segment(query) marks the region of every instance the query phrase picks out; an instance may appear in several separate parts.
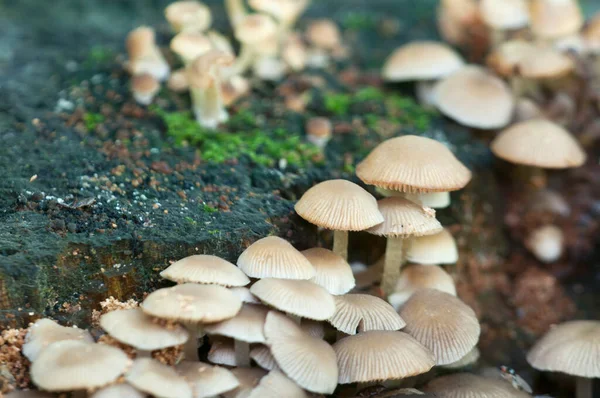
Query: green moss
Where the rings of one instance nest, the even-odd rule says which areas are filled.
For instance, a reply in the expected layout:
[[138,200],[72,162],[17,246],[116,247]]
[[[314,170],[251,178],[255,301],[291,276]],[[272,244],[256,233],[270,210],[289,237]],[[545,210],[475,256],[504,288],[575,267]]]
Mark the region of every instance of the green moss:
[[352,98],[349,94],[333,93],[327,93],[324,97],[324,104],[327,111],[335,115],[340,116],[345,115],[349,113],[349,109],[352,103]]
[[431,126],[432,120],[436,114],[434,111],[425,109],[414,101],[413,99],[395,94],[393,94],[386,97],[385,102],[387,111],[391,117],[390,121],[398,123],[402,125],[410,125],[420,131],[428,130]]
[[374,16],[358,12],[348,12],[344,17],[341,23],[345,29],[354,30],[359,30],[372,29],[376,27],[377,20]]
[[196,225],[197,223],[197,221],[196,221],[192,218],[188,216],[183,218],[185,219],[185,221],[192,225]]
[[202,210],[206,213],[208,213],[210,214],[218,212],[219,210],[207,204],[203,204],[202,206]]
[[379,89],[375,87],[367,87],[363,88],[356,92],[353,100],[361,102],[364,101],[368,101],[383,100],[385,97],[385,93]]
[[98,125],[103,123],[105,121],[105,117],[101,114],[88,112],[88,113],[84,114],[83,119],[86,129],[90,131],[95,129]]
[[110,48],[102,46],[93,46],[90,50],[84,62],[84,65],[89,67],[110,62],[115,58],[115,52]]

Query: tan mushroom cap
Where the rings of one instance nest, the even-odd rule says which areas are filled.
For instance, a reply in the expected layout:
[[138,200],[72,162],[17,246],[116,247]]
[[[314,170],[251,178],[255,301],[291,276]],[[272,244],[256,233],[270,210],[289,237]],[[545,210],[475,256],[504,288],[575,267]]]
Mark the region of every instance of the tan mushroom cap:
[[131,78],[131,88],[134,93],[139,95],[146,96],[154,96],[160,89],[160,83],[155,77],[150,74],[146,73],[135,75]]
[[454,155],[444,144],[430,138],[407,135],[387,140],[377,146],[356,168],[356,175],[367,184],[390,190],[406,192],[434,192],[453,191],[461,189],[471,180],[471,173]]
[[516,124],[500,133],[491,143],[491,150],[496,156],[512,163],[545,168],[556,169],[578,167],[585,163],[586,155],[574,137],[562,127],[550,121],[542,119],[533,119]]
[[258,240],[248,247],[239,257],[237,261],[238,267],[247,275],[253,278],[271,278],[294,279],[311,279],[315,274],[315,270],[309,261],[296,249],[287,241],[279,237],[274,236],[270,236]]
[[127,383],[120,383],[118,384],[114,384],[103,388],[93,393],[89,398],[144,398],[148,396],[134,387]]
[[312,392],[326,394],[332,394],[337,385],[338,373],[335,353],[329,344],[321,339],[313,337],[304,332],[293,320],[280,313],[272,311],[267,316],[265,327],[265,335],[272,354],[281,370],[291,379],[301,387]]
[[206,5],[197,1],[178,1],[171,4],[165,8],[165,17],[176,32],[185,31],[195,31],[202,32],[209,28],[212,22],[212,18],[210,10]]
[[248,94],[251,88],[248,79],[238,75],[229,77],[225,82],[221,83],[221,87],[223,102],[226,107],[234,103],[239,99]]
[[442,230],[442,226],[435,217],[435,210],[428,208],[424,208],[417,204],[401,197],[390,197],[378,201],[380,211],[383,215],[385,219],[384,223],[369,229],[368,232],[375,235],[390,237],[399,237],[422,236],[436,233]]
[[218,70],[232,64],[234,60],[233,55],[227,53],[219,50],[211,50],[198,57],[186,66],[186,75],[190,88],[206,89],[212,85],[219,74]]
[[307,398],[310,396],[295,383],[278,370],[274,370],[262,378],[259,383],[248,397],[249,398],[280,398],[284,392],[286,398]]
[[65,340],[56,342],[48,346],[37,358],[33,363],[30,370],[30,375],[33,383],[41,389],[54,392],[101,388],[113,382],[126,371],[131,362],[127,355],[117,348],[100,344],[91,344],[73,340]]
[[252,8],[258,11],[267,13],[286,24],[294,22],[306,8],[310,2],[309,0],[249,0],[248,3]]
[[322,322],[309,319],[303,319],[300,326],[303,331],[311,336],[323,339],[325,336],[325,324]]
[[515,39],[504,42],[489,55],[486,61],[487,65],[497,73],[506,77],[515,75],[518,71],[521,61],[526,58],[530,53],[534,52],[536,47],[533,43],[520,39]]
[[184,328],[178,325],[167,327],[159,324],[150,316],[144,314],[141,308],[133,308],[108,312],[100,317],[100,326],[112,337],[120,342],[141,350],[148,351],[158,350],[183,344],[188,340],[189,334]]
[[306,134],[310,136],[323,138],[327,137],[331,137],[333,128],[332,124],[329,118],[323,117],[313,117],[307,121],[305,126]]
[[581,320],[563,323],[552,328],[537,342],[527,355],[527,360],[534,368],[545,371],[562,372],[568,374],[586,378],[600,378],[600,321],[587,321]]
[[262,368],[270,371],[271,370],[278,369],[278,366],[270,350],[267,346],[261,345],[257,345],[250,350],[250,358],[253,360]]
[[181,32],[172,39],[170,43],[170,49],[182,58],[187,62],[191,61],[209,51],[213,48],[212,43],[208,37],[199,32]]
[[253,389],[258,385],[260,381],[267,373],[267,372],[259,368],[238,368],[230,370],[238,380],[240,385],[235,389],[223,394],[223,397],[228,398],[248,398]]
[[265,339],[263,331],[264,323],[269,310],[264,306],[252,304],[244,304],[236,316],[221,322],[205,326],[204,328],[207,333],[229,337],[233,339],[250,343],[264,343]]
[[503,380],[489,379],[479,376],[467,373],[460,373],[438,377],[427,384],[422,390],[433,393],[442,398],[521,398],[530,397],[530,395],[515,388],[509,383]]
[[383,300],[375,296],[364,294],[348,294],[341,296],[335,296],[336,313],[327,321],[338,330],[350,335],[363,332],[377,330],[382,330],[393,331],[401,329],[407,325],[390,304]]
[[301,252],[308,259],[315,269],[315,276],[310,281],[323,287],[330,293],[334,295],[339,295],[347,293],[355,287],[355,280],[349,263],[340,256],[329,250],[322,248],[312,248]]
[[455,264],[458,260],[458,251],[456,242],[452,235],[447,229],[444,229],[435,234],[415,238],[411,243],[407,251],[407,260],[415,263],[428,265],[437,264]]
[[276,34],[277,30],[277,26],[271,17],[263,14],[252,14],[245,17],[240,23],[235,26],[235,36],[238,41],[245,44],[256,45],[267,40]]
[[88,331],[84,329],[80,329],[73,327],[65,327],[60,325],[54,321],[46,318],[38,320],[29,327],[25,338],[25,342],[22,347],[22,352],[24,356],[32,362],[36,360],[46,347],[55,342],[66,340],[70,340],[79,341],[85,343],[94,343],[94,339]]
[[150,358],[140,358],[135,360],[131,368],[125,376],[126,381],[138,389],[154,396],[165,398],[192,398],[192,391],[186,380],[182,377],[171,367]]
[[301,317],[316,320],[325,320],[332,316],[335,311],[335,304],[332,295],[322,287],[310,281],[268,278],[264,278],[256,282],[251,288],[251,292],[263,302],[275,308],[290,314]]
[[224,393],[232,390],[238,387],[240,383],[231,371],[221,367],[215,366],[200,362],[183,361],[176,366],[177,372],[185,379],[192,389],[193,398],[207,398],[219,396]]
[[464,62],[459,54],[453,49],[446,44],[430,41],[417,41],[405,45],[396,49],[388,58],[383,67],[382,74],[384,79],[390,81],[434,80],[439,79],[457,71],[464,66]]
[[445,78],[436,85],[434,94],[436,106],[445,115],[468,127],[484,129],[492,129],[504,127],[511,121],[514,104],[514,100],[510,90],[504,81],[493,75],[481,67],[470,65]]
[[434,289],[456,296],[456,290],[454,282],[451,276],[442,268],[436,265],[418,265],[418,264],[402,268],[401,274],[394,291],[388,298],[389,303],[396,309],[400,308],[418,289]]
[[415,292],[402,308],[400,314],[407,323],[405,331],[434,353],[437,365],[445,365],[455,362],[465,356],[477,344],[480,333],[480,326],[474,311],[459,299],[449,294],[433,289],[422,289]]
[[212,363],[220,365],[229,366],[233,367],[237,366],[236,361],[235,349],[233,340],[229,338],[223,338],[215,339],[211,338],[212,344],[208,354],[208,360]]
[[574,70],[575,65],[570,57],[555,49],[550,47],[536,46],[528,54],[523,57],[519,63],[519,71],[521,75],[527,78],[537,79],[552,78],[557,78],[566,75]]
[[145,26],[140,26],[130,32],[127,36],[125,43],[129,59],[132,60],[137,60],[147,56],[154,52],[156,47],[155,36],[155,31],[151,27]]
[[447,365],[443,366],[446,369],[458,369],[466,367],[475,364],[479,360],[480,356],[480,352],[478,348],[474,347],[473,349],[462,358],[457,361]]
[[479,10],[482,18],[487,25],[495,29],[502,30],[508,30],[524,28],[529,24],[529,14],[528,5],[526,0],[482,0],[479,5]]
[[343,338],[336,342],[333,347],[336,354],[339,371],[339,384],[400,379],[425,373],[431,369],[435,364],[432,353],[413,338],[406,333],[394,331],[370,331]]
[[536,36],[549,39],[557,38],[578,32],[585,22],[577,0],[530,0],[529,5],[531,29]]
[[189,83],[187,77],[187,73],[184,67],[180,69],[176,70],[171,73],[167,82],[167,88],[175,92],[186,92],[189,88]]
[[260,300],[258,300],[255,296],[250,293],[250,289],[246,287],[234,287],[229,289],[232,293],[242,301],[242,303],[255,304],[261,304]]
[[160,289],[155,291],[146,297],[142,304],[142,310],[147,314],[158,318],[178,321],[198,323],[198,322],[207,323],[217,322],[231,318],[237,314],[241,308],[241,300],[224,287],[213,285],[182,284],[173,287]]
[[383,217],[377,207],[377,201],[372,195],[358,185],[346,180],[330,180],[315,185],[305,192],[295,206],[296,212],[303,218],[315,225],[333,230],[346,231],[361,231],[383,222]]
[[228,287],[231,286],[244,286],[250,283],[249,278],[237,267],[233,264],[216,256],[210,255],[193,255],[182,259],[174,263],[160,273],[161,277],[179,283],[187,283],[214,284]]
[[341,35],[338,27],[332,20],[326,19],[321,19],[312,22],[308,25],[306,32],[307,37],[310,43],[319,48],[330,50],[335,48],[341,44]]

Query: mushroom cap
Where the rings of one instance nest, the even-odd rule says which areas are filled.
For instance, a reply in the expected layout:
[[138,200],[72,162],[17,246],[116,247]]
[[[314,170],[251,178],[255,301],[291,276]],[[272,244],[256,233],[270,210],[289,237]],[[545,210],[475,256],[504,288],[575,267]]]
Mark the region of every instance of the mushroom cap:
[[234,287],[229,289],[230,291],[242,301],[242,303],[255,304],[260,304],[261,302],[255,296],[250,293],[250,289],[246,287]]
[[314,117],[309,119],[306,123],[305,128],[307,135],[317,137],[331,137],[333,127],[331,122],[329,118],[323,117]]
[[309,261],[296,249],[287,241],[279,237],[273,236],[269,236],[258,240],[248,247],[239,257],[237,261],[238,267],[247,275],[253,278],[270,278],[293,279],[311,279],[315,274],[315,270]]
[[455,264],[458,260],[458,251],[456,242],[452,235],[447,229],[444,229],[435,234],[419,237],[413,239],[407,250],[407,260],[415,263],[428,265],[439,264]]
[[261,379],[259,383],[248,397],[249,398],[280,398],[285,391],[285,398],[307,398],[310,396],[295,383],[278,370],[273,370]]
[[250,358],[253,360],[262,368],[270,371],[271,370],[278,369],[278,366],[268,346],[261,345],[257,345],[250,350]]
[[141,26],[128,33],[125,44],[128,54],[129,60],[138,60],[141,58],[145,57],[154,52],[156,47],[155,36],[155,31],[151,27],[145,26]]
[[182,377],[171,367],[150,358],[139,358],[134,361],[132,366],[125,376],[125,379],[136,388],[154,396],[166,398],[192,398],[192,391],[186,380]]
[[408,334],[395,331],[368,331],[338,340],[333,346],[337,359],[339,370],[339,383],[342,384],[399,379],[425,373],[435,365],[435,361],[431,352]]
[[146,73],[135,75],[131,78],[131,88],[133,92],[138,94],[145,95],[149,95],[154,96],[160,89],[160,83],[153,75]]
[[520,39],[514,39],[503,43],[495,49],[493,51],[487,58],[486,63],[491,68],[497,73],[506,77],[514,75],[518,72],[521,61],[527,57],[530,53],[534,52],[536,47],[533,43]]
[[405,331],[434,353],[436,365],[445,365],[455,362],[465,356],[477,344],[480,333],[480,326],[474,311],[459,299],[449,294],[433,289],[420,289],[405,303],[400,312],[407,324]]
[[62,340],[49,345],[37,358],[31,366],[30,373],[33,383],[41,389],[54,392],[100,388],[113,382],[128,368],[131,362],[125,353],[115,347],[99,344],[90,344],[75,340]]
[[268,13],[277,19],[285,23],[289,23],[295,21],[298,17],[306,8],[310,2],[309,0],[249,0],[248,3],[251,7],[257,11]]
[[383,300],[375,296],[364,294],[347,294],[342,296],[335,296],[336,310],[335,314],[327,321],[331,324],[338,330],[350,335],[367,331],[380,330],[393,331],[401,329],[407,325],[390,304]]
[[220,338],[218,339],[211,339],[212,344],[207,357],[210,362],[215,364],[229,366],[233,367],[237,366],[236,359],[234,343],[233,339],[227,338]]
[[188,31],[197,31],[202,32],[209,28],[212,22],[212,16],[209,8],[204,4],[197,1],[178,1],[171,4],[165,8],[165,17],[174,30],[178,32],[183,30]]
[[219,77],[218,70],[230,65],[234,62],[234,58],[231,54],[218,50],[211,50],[199,56],[187,65],[186,70],[186,77],[191,88],[205,89],[211,86]]
[[211,50],[213,47],[212,43],[208,37],[199,32],[191,32],[185,31],[176,35],[170,42],[170,49],[175,53],[185,60],[189,60],[190,61]]
[[267,372],[259,368],[236,368],[231,370],[231,371],[238,380],[240,385],[235,389],[223,394],[223,397],[228,398],[248,398],[254,388],[258,385],[260,381],[267,373]]
[[557,169],[582,166],[586,159],[586,154],[572,135],[559,125],[545,119],[534,119],[518,123],[501,132],[491,143],[491,150],[498,157],[512,163],[544,168]]
[[524,28],[529,24],[529,14],[528,5],[526,0],[481,0],[479,10],[482,18],[487,25],[495,29],[502,30],[508,30]]
[[321,19],[311,22],[307,28],[306,33],[309,42],[319,48],[330,50],[335,48],[341,44],[341,35],[338,27],[331,19]]
[[50,319],[44,318],[38,320],[29,327],[25,338],[25,342],[22,347],[22,352],[24,356],[32,362],[36,360],[46,347],[55,342],[67,340],[79,341],[85,343],[94,343],[94,339],[88,331],[84,329],[80,329],[73,327],[68,327],[62,326]]
[[158,350],[183,344],[188,340],[189,336],[188,332],[182,327],[178,325],[171,327],[167,327],[160,325],[153,317],[146,315],[139,306],[138,308],[111,311],[105,314],[100,317],[100,326],[112,337],[120,342],[141,350],[148,351]]
[[361,231],[383,222],[383,217],[377,208],[376,199],[369,193],[358,185],[346,180],[329,180],[320,183],[308,189],[296,204],[295,209],[300,216],[311,223],[331,230],[350,231]]
[[216,256],[210,255],[193,255],[182,259],[174,263],[160,273],[161,277],[179,283],[215,284],[228,287],[231,286],[244,286],[250,283],[249,278],[237,267],[233,264]]
[[193,398],[206,398],[219,396],[224,393],[232,390],[238,387],[240,383],[233,373],[227,369],[217,366],[212,366],[208,364],[200,362],[183,361],[176,366],[177,372],[185,379],[192,389]]
[[319,338],[313,337],[304,332],[293,320],[280,313],[271,310],[267,316],[265,324],[265,335],[272,354],[282,371],[302,388],[315,393],[330,394],[336,389],[338,377],[338,370],[335,353],[328,343]]
[[335,304],[332,295],[327,292],[324,288],[310,281],[268,278],[264,278],[256,282],[251,288],[251,293],[267,304],[287,313],[305,318],[316,320],[325,320],[332,316],[335,311]]
[[117,384],[110,385],[94,392],[89,398],[145,398],[147,395],[143,393],[134,387],[127,383],[121,383]]
[[[398,195],[383,195],[386,196],[402,196],[409,200],[420,204],[424,207],[429,207],[435,209],[440,209],[447,208],[451,203],[451,198],[449,192],[430,192],[426,193],[405,193]],[[391,190],[386,192],[392,192]]]
[[369,155],[356,167],[356,175],[367,184],[390,190],[406,192],[430,192],[453,191],[461,189],[471,180],[471,173],[454,155],[444,144],[430,138],[407,135],[384,141],[371,151]]
[[442,230],[442,226],[435,217],[435,210],[428,208],[424,208],[417,204],[401,197],[390,197],[378,201],[379,209],[385,220],[383,223],[372,228],[367,231],[372,234],[380,236],[393,237],[400,237],[404,238],[412,236],[422,236],[437,233]]
[[399,309],[417,290],[425,288],[428,289],[435,289],[456,296],[456,290],[454,282],[452,278],[443,268],[436,265],[422,265],[417,264],[406,267],[403,267],[394,291],[388,298],[388,301],[394,308]]
[[158,318],[176,321],[209,323],[216,322],[231,318],[237,314],[241,308],[241,300],[227,289],[221,286],[212,285],[183,284],[172,287],[160,289],[155,291],[146,297],[142,304],[142,310],[147,314]]
[[504,127],[511,121],[514,104],[514,100],[510,90],[504,81],[491,74],[482,67],[469,65],[442,80],[436,85],[434,94],[436,106],[445,115],[468,127],[484,129],[492,129]]
[[237,40],[244,44],[256,45],[267,40],[277,33],[277,26],[273,19],[269,16],[264,14],[252,14],[247,16],[236,25],[234,34]]
[[586,378],[600,378],[600,321],[590,321],[580,320],[563,323],[552,328],[537,342],[527,355],[527,360],[535,369],[546,371],[560,372]]
[[456,51],[446,44],[432,41],[415,41],[407,44],[396,49],[388,58],[383,67],[382,74],[384,79],[390,81],[434,80],[439,79],[457,71],[464,66],[464,61]]
[[176,70],[171,73],[167,82],[167,88],[172,91],[177,92],[186,92],[189,88],[189,83],[187,77],[187,73],[185,68],[181,68]]
[[265,339],[263,331],[264,323],[269,310],[264,306],[252,304],[244,304],[238,314],[232,318],[213,324],[204,326],[205,331],[209,334],[214,334],[229,337],[233,339],[250,343],[264,343]]
[[473,349],[462,358],[457,361],[447,365],[443,366],[446,369],[458,369],[466,367],[471,365],[475,363],[479,360],[480,356],[480,352],[478,348],[474,347]]
[[530,0],[529,5],[531,29],[536,36],[549,39],[565,36],[578,32],[585,22],[577,0]]
[[224,106],[228,106],[236,102],[240,98],[248,94],[250,90],[250,82],[245,78],[239,75],[235,75],[230,77],[222,83],[221,88]]
[[339,295],[347,293],[355,287],[355,280],[350,266],[347,261],[337,254],[329,250],[322,248],[312,248],[301,252],[309,261],[313,266],[316,272],[314,277],[310,281],[321,286],[333,295]]
[[442,398],[521,398],[530,397],[530,395],[515,388],[509,383],[502,380],[490,379],[467,373],[459,373],[439,377],[429,382],[423,389],[423,391],[437,394]]
[[557,78],[565,75],[573,71],[575,65],[571,58],[558,50],[551,47],[539,46],[534,46],[520,61],[518,65],[520,74],[525,77],[534,79]]

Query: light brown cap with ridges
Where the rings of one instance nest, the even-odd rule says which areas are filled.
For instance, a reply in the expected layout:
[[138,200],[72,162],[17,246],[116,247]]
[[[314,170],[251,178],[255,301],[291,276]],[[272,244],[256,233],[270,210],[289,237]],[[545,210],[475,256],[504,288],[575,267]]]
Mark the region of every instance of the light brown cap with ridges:
[[295,206],[296,213],[311,223],[331,230],[348,231],[359,231],[367,229],[384,221],[383,217],[377,207],[377,201],[372,195],[358,185],[346,180],[330,180],[318,184],[306,191]]
[[205,331],[209,334],[214,334],[229,337],[233,339],[250,343],[264,343],[265,339],[263,331],[264,323],[269,310],[264,306],[253,304],[244,304],[238,314],[234,317],[218,323],[204,326]]
[[529,13],[527,0],[482,0],[479,5],[480,15],[487,25],[495,29],[502,30],[508,30],[524,28],[529,24]]
[[491,142],[491,150],[496,156],[512,163],[545,168],[558,169],[583,166],[586,159],[586,154],[572,135],[559,125],[544,119],[534,119],[515,124],[502,132]]
[[275,308],[290,314],[301,317],[316,320],[325,320],[332,316],[335,311],[335,304],[332,295],[327,292],[323,287],[309,281],[303,280],[278,279],[272,278],[265,278],[256,282],[251,288],[251,293],[267,304]]
[[436,233],[442,230],[442,226],[435,217],[435,210],[428,208],[424,208],[417,204],[401,197],[390,197],[378,201],[379,209],[385,219],[383,223],[367,230],[369,233],[380,236],[393,237],[399,237],[422,236]]
[[245,17],[240,23],[235,26],[235,38],[242,43],[247,44],[255,45],[266,40],[277,33],[277,26],[271,17],[263,14],[252,14]]
[[207,356],[207,358],[210,362],[215,364],[234,367],[237,366],[236,359],[234,344],[233,339],[227,338],[217,338],[212,337],[211,340],[211,346]]
[[586,378],[600,378],[600,321],[579,320],[564,323],[551,328],[533,347],[527,356],[527,361],[536,369],[545,371],[560,372]]
[[347,293],[355,287],[355,280],[349,263],[340,256],[329,250],[322,248],[313,248],[301,252],[311,263],[315,269],[316,273],[310,281],[323,287],[330,293],[334,295],[339,295]]
[[305,257],[287,241],[279,237],[274,236],[270,236],[258,240],[248,247],[240,256],[237,261],[238,267],[247,275],[253,278],[270,278],[293,279],[311,279],[315,274],[315,269]]
[[335,296],[336,309],[335,314],[327,321],[338,330],[350,335],[375,330],[383,330],[394,331],[402,328],[407,325],[390,304],[383,300],[375,296],[364,294],[348,294],[341,296]]
[[219,50],[211,50],[198,57],[186,67],[186,76],[190,87],[203,89],[207,88],[214,83],[216,74],[214,71],[232,64],[235,58],[232,55]]
[[394,331],[369,331],[338,340],[333,347],[336,354],[339,371],[339,384],[400,379],[428,372],[435,364],[432,353],[413,338],[406,333]]
[[132,76],[131,81],[131,88],[134,93],[139,95],[154,96],[160,89],[160,84],[157,79],[153,76],[147,73]]
[[239,386],[239,382],[232,372],[222,367],[214,366],[201,362],[183,361],[176,366],[177,371],[190,385],[194,398],[206,398],[219,396],[224,393],[233,390]]
[[154,52],[156,48],[155,35],[155,31],[151,27],[145,26],[140,26],[133,30],[127,35],[126,42],[126,47],[128,54],[129,60],[137,60],[147,56]]
[[450,47],[445,44],[431,41],[417,41],[405,45],[396,49],[388,58],[383,67],[382,74],[384,79],[390,81],[434,80],[436,80],[455,72],[464,66],[464,62],[459,54]]
[[158,318],[184,322],[205,323],[217,322],[231,318],[237,314],[241,308],[241,300],[224,287],[213,285],[182,284],[173,287],[160,289],[155,291],[146,297],[142,304],[142,308],[145,313]]
[[131,368],[124,377],[132,385],[138,389],[154,396],[166,398],[192,398],[192,392],[190,387],[183,377],[182,377],[171,367],[150,358],[140,358],[135,360]]
[[35,361],[42,351],[52,343],[65,340],[73,340],[85,343],[94,343],[94,339],[87,330],[73,327],[68,327],[62,326],[50,319],[44,318],[38,320],[29,327],[25,338],[25,342],[22,348],[23,355],[31,361]]
[[250,354],[250,358],[256,362],[261,368],[268,370],[278,369],[278,366],[269,348],[269,347],[262,345],[258,345],[251,349]]
[[529,5],[531,29],[536,36],[549,39],[563,37],[578,32],[585,22],[577,0],[530,0]]
[[458,260],[458,252],[456,242],[452,235],[447,229],[443,230],[435,234],[415,238],[411,243],[407,251],[407,260],[415,263],[428,265],[439,264],[455,264]]
[[271,370],[269,374],[263,377],[259,383],[248,397],[249,398],[280,398],[284,393],[286,398],[307,398],[310,396],[294,382],[287,377],[279,370]]
[[460,359],[470,351],[477,344],[480,333],[480,325],[473,310],[457,298],[449,294],[433,289],[420,289],[412,296],[401,309],[400,314],[408,325],[404,330],[434,353],[437,365],[444,365],[452,363]]
[[388,301],[394,308],[398,309],[417,291],[424,288],[435,289],[456,296],[456,290],[454,282],[451,276],[441,267],[436,265],[423,265],[415,264],[407,267],[403,267],[400,276],[393,293],[388,296]]
[[141,308],[133,308],[108,312],[100,317],[100,326],[112,337],[120,342],[141,350],[148,351],[158,350],[183,344],[188,340],[189,334],[184,328],[178,325],[167,327],[161,325],[154,319],[148,315],[144,314]]
[[212,22],[212,18],[210,10],[206,5],[197,1],[178,1],[171,4],[165,8],[165,17],[176,32],[184,31],[197,31],[201,32],[209,28]]
[[213,47],[212,43],[208,37],[199,32],[181,32],[172,39],[170,43],[170,49],[179,56],[186,62],[192,61],[199,56],[211,50]]
[[302,388],[315,393],[332,394],[337,385],[338,373],[335,353],[329,344],[321,339],[313,337],[302,331],[298,325],[291,319],[280,313],[272,311],[267,315],[265,326],[265,336],[272,353],[282,371]]
[[386,140],[373,149],[370,153],[356,168],[356,175],[367,184],[391,190],[406,192],[434,192],[453,191],[461,189],[471,180],[471,173],[454,155],[445,145],[433,139],[411,135],[407,135]]
[[492,129],[504,127],[510,122],[513,113],[514,101],[512,94],[506,83],[480,66],[469,65],[440,81],[434,88],[434,95],[437,108],[445,115],[468,127],[484,129]]
[[213,255],[193,255],[184,258],[174,263],[160,273],[161,277],[179,283],[187,283],[214,284],[228,287],[233,286],[238,287],[248,285],[250,281],[243,271],[230,262]]
[[523,398],[530,397],[530,395],[515,388],[508,381],[494,379],[490,379],[468,373],[460,373],[438,377],[427,384],[422,390],[440,395],[440,397],[449,398]]
[[268,373],[262,369],[258,368],[236,368],[231,370],[231,371],[238,380],[240,384],[237,388],[231,391],[224,393],[222,397],[229,398],[247,398],[253,389],[257,386],[260,380]]
[[131,362],[125,353],[117,348],[101,344],[91,344],[73,340],[64,340],[52,344],[43,351],[32,364],[30,371],[31,379],[36,386],[43,390],[55,392],[93,389],[105,386],[115,381],[127,369]]

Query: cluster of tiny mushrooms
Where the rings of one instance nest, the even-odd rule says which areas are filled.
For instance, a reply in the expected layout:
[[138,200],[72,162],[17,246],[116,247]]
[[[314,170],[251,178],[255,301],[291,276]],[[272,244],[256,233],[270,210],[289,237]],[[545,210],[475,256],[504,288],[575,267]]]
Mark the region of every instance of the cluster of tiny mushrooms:
[[[436,219],[434,209],[450,206],[450,192],[462,189],[471,181],[471,173],[444,144],[425,137],[406,135],[382,142],[356,168],[357,177],[385,198],[378,200],[358,184],[344,180],[329,180],[311,187],[296,204],[295,210],[306,221],[333,232],[333,250],[314,248],[300,252],[285,240],[271,235],[253,243],[238,257],[237,266],[213,255],[195,255],[179,260],[161,272],[161,276],[178,284],[149,293],[138,308],[110,311],[100,318],[100,327],[115,340],[136,350],[134,361],[117,347],[96,343],[89,331],[60,325],[49,319],[41,319],[30,326],[22,352],[31,362],[31,380],[40,390],[51,392],[73,391],[93,397],[235,397],[305,397],[316,394],[333,394],[339,384],[399,381],[410,387],[416,386],[435,397],[529,397],[528,385],[459,371],[477,361],[480,326],[474,311],[457,298],[453,279],[440,265],[458,262],[455,238]],[[417,81],[420,100],[469,128],[501,130],[490,146],[498,157],[534,171],[582,166],[587,157],[575,138],[559,124],[549,120],[530,98],[551,79],[568,76],[575,66],[563,48],[592,52],[600,50],[600,17],[581,30],[584,20],[576,0],[442,0],[438,9],[441,34],[451,43],[459,44],[472,24],[483,23],[495,38],[487,67],[468,65],[449,45],[433,42],[413,42],[397,49],[382,68],[387,81]],[[341,46],[340,35],[333,23],[324,19],[315,23],[307,36],[313,48],[308,50],[302,36],[291,29],[308,4],[307,0],[248,0],[256,13],[249,14],[241,0],[225,0],[241,51],[237,59],[227,38],[209,29],[211,17],[208,7],[196,1],[172,3],[164,13],[177,34],[170,45],[186,67],[171,74],[148,26],[133,30],[127,41],[135,98],[144,105],[151,101],[160,82],[169,79],[169,88],[190,91],[196,117],[202,126],[215,127],[228,118],[225,106],[250,89],[243,76],[250,66],[258,77],[277,79],[287,70],[302,70],[312,50],[325,60],[327,53]],[[577,398],[592,398],[591,378],[600,377],[600,321],[571,321],[552,328],[526,356],[534,368],[577,376]],[[353,293],[361,274],[382,269],[376,265],[367,270],[353,269],[347,261],[349,231],[363,231],[387,238],[380,295]],[[152,359],[151,351],[184,345],[182,359],[173,367]],[[542,233],[532,251],[544,262],[557,258],[557,246]],[[206,362],[199,362],[198,349],[207,334],[212,344]],[[47,396],[41,392],[12,392],[9,396]],[[432,379],[433,367],[451,374]],[[423,393],[408,387],[406,395]],[[527,32],[514,40],[514,32]]]

